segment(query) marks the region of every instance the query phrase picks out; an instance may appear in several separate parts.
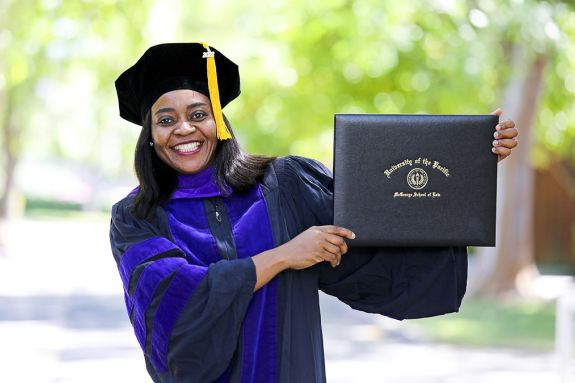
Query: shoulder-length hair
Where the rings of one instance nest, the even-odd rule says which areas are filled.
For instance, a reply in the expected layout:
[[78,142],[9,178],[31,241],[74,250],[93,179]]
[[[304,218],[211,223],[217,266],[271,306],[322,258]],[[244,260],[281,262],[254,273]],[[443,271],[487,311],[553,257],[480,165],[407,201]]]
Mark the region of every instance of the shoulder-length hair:
[[[139,188],[132,202],[131,208],[133,213],[140,218],[146,218],[154,215],[155,208],[167,202],[178,185],[178,173],[158,157],[154,149],[150,144],[152,140],[151,130],[152,124],[149,112],[144,121],[135,149],[135,170],[139,183]],[[241,193],[246,191],[261,180],[268,166],[276,157],[254,155],[244,152],[240,146],[227,119],[224,114],[224,120],[233,138],[218,142],[214,154],[213,164],[216,183],[221,190],[225,192],[225,185],[231,186],[234,191]]]

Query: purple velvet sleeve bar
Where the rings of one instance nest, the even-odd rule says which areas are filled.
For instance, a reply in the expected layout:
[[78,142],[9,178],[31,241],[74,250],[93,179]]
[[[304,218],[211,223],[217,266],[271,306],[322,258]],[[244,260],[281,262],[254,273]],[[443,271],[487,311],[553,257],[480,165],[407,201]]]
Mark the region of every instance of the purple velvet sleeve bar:
[[131,276],[135,268],[147,260],[165,252],[176,249],[176,247],[173,243],[166,239],[161,237],[153,237],[133,245],[125,252],[120,261],[119,270],[123,283],[126,289],[128,288]]
[[182,311],[199,284],[203,279],[207,272],[207,267],[203,267],[191,265],[187,265],[178,269],[174,277],[170,282],[167,290],[162,299],[155,316],[152,337],[152,348],[151,359],[158,372],[165,372],[168,368],[167,363],[168,345],[172,330]]
[[188,382],[212,382],[225,372],[236,351],[244,317],[251,300],[257,277],[254,263],[250,257],[231,261],[223,260],[209,266],[207,275],[198,286],[181,313],[172,330],[167,357],[169,369],[165,376],[167,381]]
[[145,349],[146,333],[146,313],[155,294],[157,288],[160,283],[171,274],[175,272],[186,263],[183,259],[166,258],[158,260],[147,266],[140,277],[133,299],[135,311],[133,325],[136,336],[142,348]]

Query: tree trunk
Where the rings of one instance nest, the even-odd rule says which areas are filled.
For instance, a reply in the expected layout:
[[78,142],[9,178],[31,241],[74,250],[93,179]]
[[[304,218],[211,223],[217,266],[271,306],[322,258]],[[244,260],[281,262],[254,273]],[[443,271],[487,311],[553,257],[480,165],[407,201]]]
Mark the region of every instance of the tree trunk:
[[2,134],[2,146],[1,148],[3,156],[4,176],[0,197],[0,220],[8,218],[10,198],[13,186],[15,169],[16,169],[17,157],[15,146],[17,139],[16,135],[17,133],[16,129],[12,126],[11,109],[12,104],[10,95],[8,93],[5,98],[7,102],[4,111],[4,117],[0,127]]
[[4,168],[5,176],[2,189],[3,191],[2,195],[0,195],[0,219],[7,219],[9,215],[10,207],[10,197],[12,192],[14,177],[15,170],[17,162],[17,159],[15,155],[5,148],[2,149],[5,150],[5,163]]
[[520,132],[519,140],[520,144],[513,152],[512,156],[499,165],[498,186],[497,235],[497,248],[478,248],[475,267],[470,274],[469,294],[493,296],[509,293],[529,294],[530,283],[537,274],[534,258],[533,229],[534,199],[534,170],[531,165],[530,156],[532,145],[532,134],[543,78],[543,74],[547,61],[543,55],[536,56],[532,61],[528,60],[522,47],[516,46],[513,51],[512,62],[513,73],[505,89],[503,108],[505,114],[504,118],[512,118]]

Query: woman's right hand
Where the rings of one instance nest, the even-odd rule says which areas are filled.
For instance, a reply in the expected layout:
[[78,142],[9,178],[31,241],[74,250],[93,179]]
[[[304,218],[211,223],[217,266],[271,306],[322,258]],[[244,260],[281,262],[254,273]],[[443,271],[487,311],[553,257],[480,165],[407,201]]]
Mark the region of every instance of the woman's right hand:
[[256,291],[266,284],[279,273],[289,268],[294,269],[304,269],[324,261],[329,261],[332,267],[338,266],[341,260],[341,256],[347,252],[348,248],[344,238],[351,239],[355,239],[355,234],[349,230],[341,227],[330,225],[325,226],[315,226],[311,227],[284,244],[275,248],[260,253],[252,257],[256,270],[256,283],[253,290]]
[[350,239],[355,239],[355,234],[346,228],[330,225],[324,226],[313,226],[298,235],[289,241],[277,248],[286,262],[286,267],[294,269],[304,269],[324,261],[330,262],[332,267],[338,266],[341,260],[341,256],[347,252],[348,248],[345,238]]

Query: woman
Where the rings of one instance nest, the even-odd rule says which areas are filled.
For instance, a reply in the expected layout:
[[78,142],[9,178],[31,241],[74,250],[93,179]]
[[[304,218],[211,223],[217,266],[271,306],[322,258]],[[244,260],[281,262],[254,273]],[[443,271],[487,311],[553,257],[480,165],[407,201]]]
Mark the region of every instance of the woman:
[[[318,295],[318,288],[357,309],[401,319],[424,317],[457,311],[465,291],[467,267],[467,248],[348,248],[346,242],[354,239],[354,232],[332,225],[332,180],[330,172],[318,162],[301,157],[271,158],[243,153],[220,109],[240,94],[238,67],[218,51],[202,43],[162,44],[151,48],[116,81],[121,117],[143,126],[136,148],[135,166],[140,186],[113,207],[110,237],[113,252],[124,285],[126,306],[151,376],[155,382],[324,382],[325,372]],[[515,145],[517,132],[512,121],[500,122],[493,151],[504,159]]]

